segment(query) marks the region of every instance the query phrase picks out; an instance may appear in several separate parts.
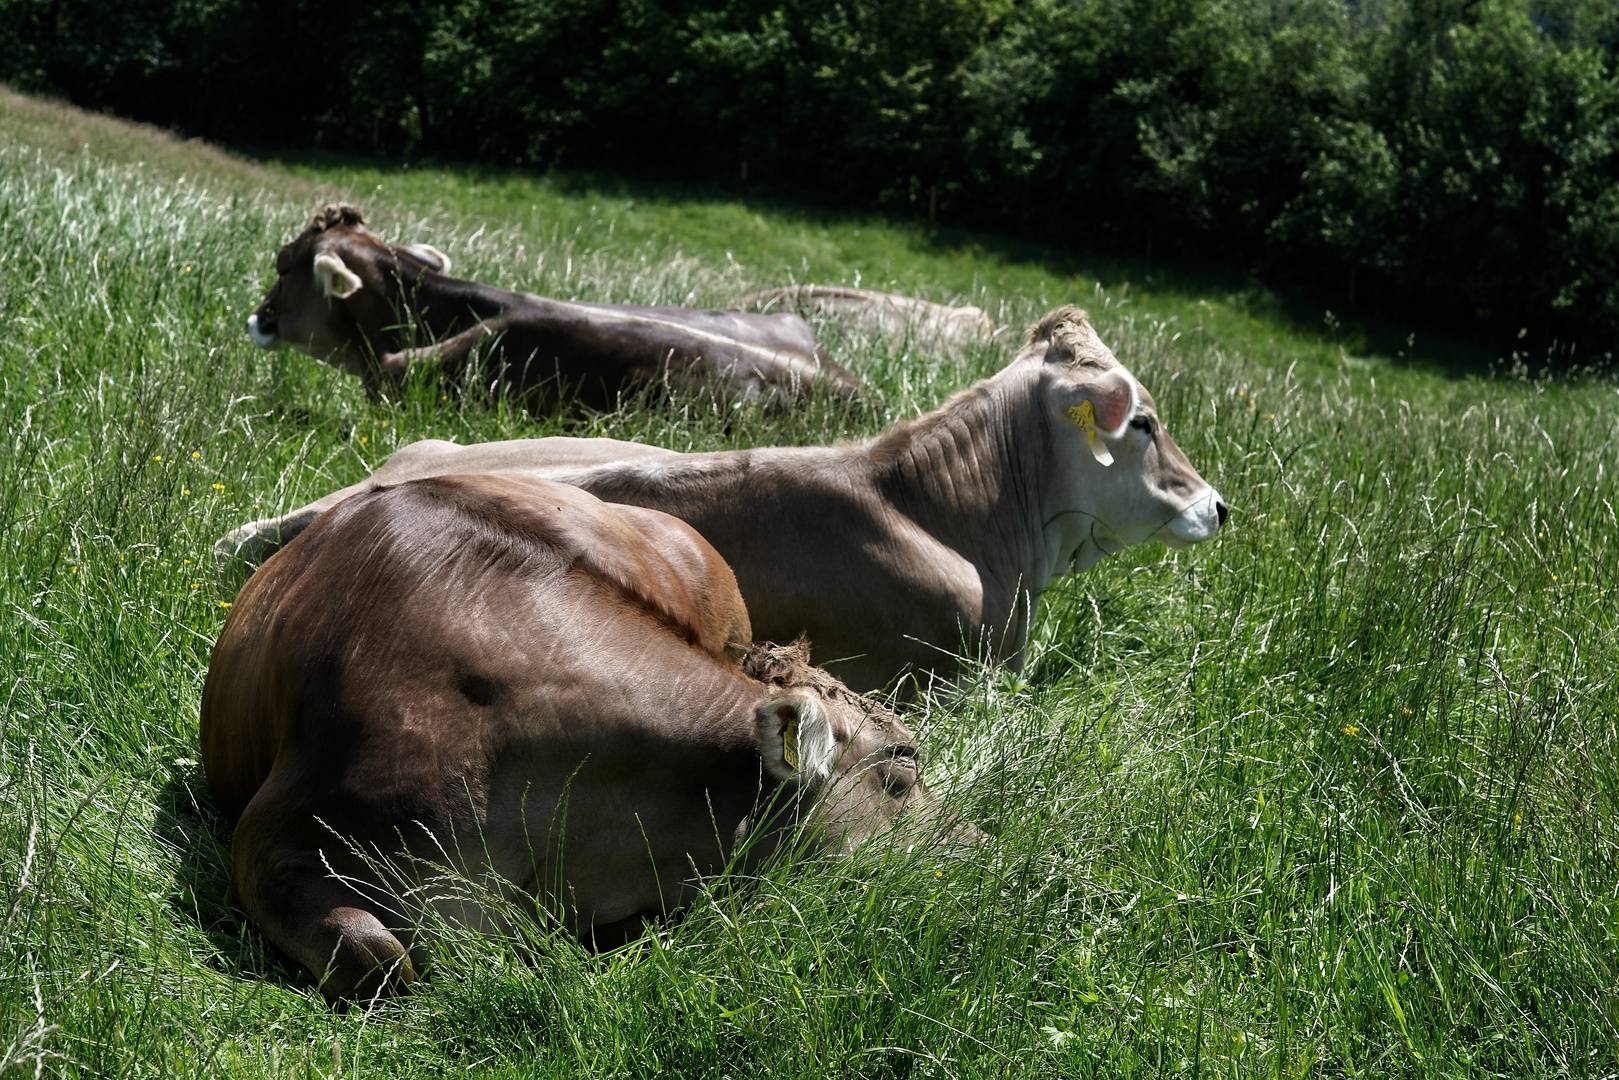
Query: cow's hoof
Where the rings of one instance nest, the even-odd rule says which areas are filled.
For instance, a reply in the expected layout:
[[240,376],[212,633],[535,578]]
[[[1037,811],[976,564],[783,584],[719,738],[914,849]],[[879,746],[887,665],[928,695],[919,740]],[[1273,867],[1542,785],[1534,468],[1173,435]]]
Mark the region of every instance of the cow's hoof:
[[338,938],[320,988],[328,1003],[343,1008],[356,1004],[368,1005],[380,999],[406,992],[417,982],[419,976],[404,945],[369,912],[354,908],[338,908],[326,918],[326,928],[338,930]]

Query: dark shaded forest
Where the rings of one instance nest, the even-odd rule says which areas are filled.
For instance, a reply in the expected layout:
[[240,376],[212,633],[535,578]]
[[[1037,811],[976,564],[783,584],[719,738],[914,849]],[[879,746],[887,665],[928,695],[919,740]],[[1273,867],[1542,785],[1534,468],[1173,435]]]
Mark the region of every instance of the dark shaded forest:
[[238,146],[298,147],[399,158],[586,170],[699,183],[1010,234],[1141,259],[1213,265],[1325,294],[1355,308],[1421,313],[1499,342],[1581,342],[1580,358],[1611,349],[1619,321],[1619,86],[1612,49],[1619,12],[1608,0],[514,0],[0,0],[0,77],[16,86]]

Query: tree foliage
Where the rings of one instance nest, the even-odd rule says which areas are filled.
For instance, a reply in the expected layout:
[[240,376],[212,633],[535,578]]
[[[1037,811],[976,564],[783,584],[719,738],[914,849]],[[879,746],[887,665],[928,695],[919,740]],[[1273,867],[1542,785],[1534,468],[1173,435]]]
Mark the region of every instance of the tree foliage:
[[640,175],[769,185],[826,200],[1146,255],[1207,257],[1348,287],[1368,299],[1435,305],[1505,329],[1610,338],[1619,327],[1619,88],[1612,49],[1619,12],[1606,0],[437,0],[0,0],[0,76],[22,86],[238,144],[305,145],[388,155],[619,170]]

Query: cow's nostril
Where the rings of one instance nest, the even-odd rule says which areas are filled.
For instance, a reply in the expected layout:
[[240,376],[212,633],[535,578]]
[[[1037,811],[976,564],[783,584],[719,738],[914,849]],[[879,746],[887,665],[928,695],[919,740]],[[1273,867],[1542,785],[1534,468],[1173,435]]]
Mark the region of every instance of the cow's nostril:
[[277,339],[277,327],[274,319],[265,319],[261,313],[256,312],[248,318],[246,328],[249,336],[255,345],[261,348],[268,348],[273,347]]
[[1229,510],[1227,506],[1223,501],[1216,500],[1216,510],[1219,526],[1223,527],[1227,522],[1229,515]]

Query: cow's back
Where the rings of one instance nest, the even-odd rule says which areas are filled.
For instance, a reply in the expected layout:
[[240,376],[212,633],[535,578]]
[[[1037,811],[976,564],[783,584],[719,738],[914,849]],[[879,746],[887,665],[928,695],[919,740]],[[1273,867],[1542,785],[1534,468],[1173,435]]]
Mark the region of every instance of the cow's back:
[[[729,567],[688,525],[652,510],[606,506],[582,491],[532,478],[444,476],[366,493],[339,504],[265,564],[240,593],[215,649],[202,701],[201,740],[204,767],[221,813],[234,822],[281,761],[284,787],[354,785],[355,767],[409,786],[413,760],[437,761],[454,770],[494,751],[500,732],[429,722],[446,692],[459,698],[445,715],[463,715],[465,701],[493,703],[513,671],[529,664],[543,677],[583,686],[614,664],[613,647],[636,649],[637,636],[725,661],[752,640],[747,615]],[[552,638],[535,653],[534,640]],[[350,773],[325,775],[339,765]]]

